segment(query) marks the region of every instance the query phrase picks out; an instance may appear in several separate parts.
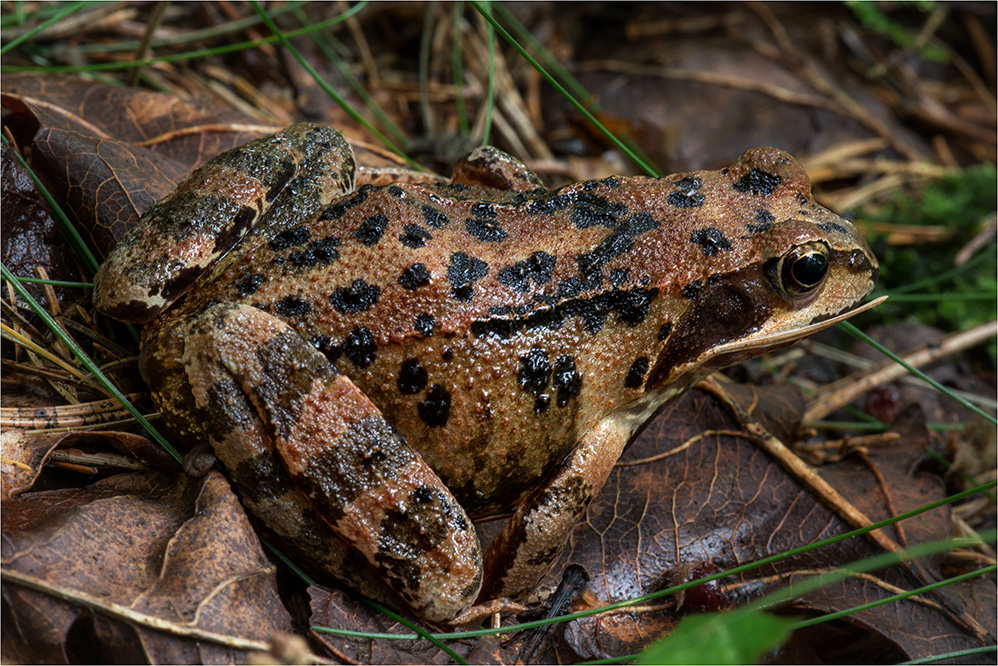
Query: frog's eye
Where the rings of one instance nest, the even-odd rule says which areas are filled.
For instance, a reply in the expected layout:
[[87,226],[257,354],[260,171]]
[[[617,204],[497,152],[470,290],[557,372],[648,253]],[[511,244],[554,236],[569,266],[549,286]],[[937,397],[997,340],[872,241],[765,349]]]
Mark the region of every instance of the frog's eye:
[[808,294],[821,284],[827,273],[829,265],[829,248],[824,242],[814,242],[795,247],[780,258],[775,266],[774,277],[778,279],[778,284],[782,291],[792,296],[802,296]]

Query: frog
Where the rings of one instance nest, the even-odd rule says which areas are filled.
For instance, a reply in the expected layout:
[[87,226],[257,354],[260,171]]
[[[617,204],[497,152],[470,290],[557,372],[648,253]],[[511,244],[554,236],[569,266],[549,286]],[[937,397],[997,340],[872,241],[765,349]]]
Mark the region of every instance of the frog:
[[[429,622],[449,622],[491,599],[522,599],[538,586],[635,433],[661,409],[715,370],[788,345],[862,310],[878,276],[878,261],[853,224],[815,202],[806,170],[789,154],[772,147],[751,148],[729,167],[656,177],[612,176],[550,189],[523,162],[491,146],[479,147],[456,162],[451,177],[356,186],[356,158],[340,131],[304,122],[224,153],[198,168],[144,215],[107,258],[95,276],[94,304],[99,313],[143,325],[139,366],[166,430],[187,447],[210,446],[246,506],[290,554],[335,580],[378,599],[389,598]],[[484,550],[475,525],[497,517],[506,522]]]

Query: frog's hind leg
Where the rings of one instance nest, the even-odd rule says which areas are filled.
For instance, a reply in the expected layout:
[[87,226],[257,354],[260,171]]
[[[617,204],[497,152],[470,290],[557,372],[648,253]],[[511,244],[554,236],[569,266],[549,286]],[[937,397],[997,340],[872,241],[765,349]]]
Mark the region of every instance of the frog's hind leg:
[[352,149],[339,132],[325,126],[302,123],[220,154],[187,176],[171,194],[147,210],[137,224],[114,248],[95,276],[94,304],[98,311],[122,321],[145,323],[151,321],[185,293],[211,267],[271,211],[274,217],[291,217],[295,220],[306,219],[331,201],[354,187],[355,165]]
[[486,550],[484,581],[480,600],[485,601],[498,597],[520,598],[532,590],[546,573],[568,539],[572,530],[585,513],[591,500],[601,489],[633,433],[627,423],[606,419],[586,435],[570,455],[564,460],[545,485],[535,491],[522,502]]
[[[287,535],[290,507],[310,505],[343,541],[356,550],[417,613],[431,621],[449,620],[474,602],[481,583],[481,552],[473,525],[438,477],[389,425],[368,398],[326,358],[284,322],[250,306],[216,304],[185,325],[182,361],[198,408],[215,421],[206,428],[213,447],[244,496],[271,529]],[[292,517],[291,524],[301,528],[309,518]],[[288,497],[287,487],[297,487],[302,496]],[[282,476],[286,485],[275,488]]]

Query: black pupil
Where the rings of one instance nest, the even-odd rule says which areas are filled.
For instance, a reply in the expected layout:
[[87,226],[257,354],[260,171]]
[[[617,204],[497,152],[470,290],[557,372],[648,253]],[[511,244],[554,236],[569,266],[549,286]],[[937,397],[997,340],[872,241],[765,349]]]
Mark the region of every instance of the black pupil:
[[800,285],[806,287],[814,286],[822,280],[828,268],[828,262],[827,258],[824,254],[816,252],[811,252],[800,257],[794,261],[791,267],[791,274],[794,280]]

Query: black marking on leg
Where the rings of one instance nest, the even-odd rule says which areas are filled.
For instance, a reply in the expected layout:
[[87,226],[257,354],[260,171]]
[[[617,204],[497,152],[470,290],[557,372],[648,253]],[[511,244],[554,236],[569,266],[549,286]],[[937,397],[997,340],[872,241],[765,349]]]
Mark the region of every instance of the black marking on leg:
[[274,428],[278,436],[286,439],[297,425],[306,397],[311,394],[314,383],[330,380],[338,374],[322,355],[309,351],[296,331],[289,329],[283,329],[268,340],[258,346],[255,353],[264,379],[253,389],[264,406],[268,417],[264,420]]
[[416,462],[415,456],[398,433],[393,430],[382,417],[371,415],[350,424],[339,439],[320,449],[308,461],[302,474],[294,476],[295,482],[318,510],[334,523],[344,514],[344,509],[361,494],[378,492],[387,480],[395,479],[400,471]]

